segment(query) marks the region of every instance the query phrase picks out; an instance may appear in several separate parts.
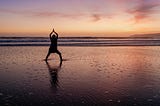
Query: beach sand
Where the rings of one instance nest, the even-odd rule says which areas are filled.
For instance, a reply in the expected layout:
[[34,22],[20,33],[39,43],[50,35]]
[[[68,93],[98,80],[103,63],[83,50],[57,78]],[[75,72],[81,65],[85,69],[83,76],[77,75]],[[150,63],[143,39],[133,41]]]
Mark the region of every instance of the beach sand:
[[146,47],[140,46],[136,47],[132,46],[104,47],[59,47],[59,50],[62,52],[63,60],[61,67],[59,63],[59,58],[57,54],[53,54],[49,57],[48,64],[43,60],[48,52],[48,47],[20,47],[16,47],[0,47],[0,102],[1,106],[4,105],[10,105],[27,106],[31,105],[35,106],[46,105],[110,105],[108,106],[122,105],[126,106],[131,105],[138,105],[136,106],[145,105],[151,105],[158,106],[160,103],[160,48],[159,46],[144,46]]

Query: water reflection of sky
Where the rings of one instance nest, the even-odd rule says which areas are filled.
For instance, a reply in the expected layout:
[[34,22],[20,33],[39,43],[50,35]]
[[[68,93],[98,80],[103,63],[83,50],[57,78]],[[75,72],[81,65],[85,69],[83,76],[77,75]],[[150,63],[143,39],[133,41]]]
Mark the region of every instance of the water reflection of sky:
[[1,71],[0,78],[0,98],[2,103],[7,103],[11,104],[15,103],[20,104],[28,104],[28,102],[35,104],[67,104],[65,103],[74,104],[114,104],[122,104],[122,105],[126,104],[131,105],[135,104],[140,105],[144,105],[149,104],[154,105],[159,103],[160,95],[160,87],[159,56],[160,47],[124,47],[119,47],[76,47],[78,48],[70,47],[61,47],[59,48],[61,51],[65,60],[60,69],[59,64],[59,59],[57,55],[50,55],[52,59],[48,61],[48,65],[43,61],[42,61],[46,54],[48,48],[44,47],[1,47],[0,58],[1,59],[0,66]]

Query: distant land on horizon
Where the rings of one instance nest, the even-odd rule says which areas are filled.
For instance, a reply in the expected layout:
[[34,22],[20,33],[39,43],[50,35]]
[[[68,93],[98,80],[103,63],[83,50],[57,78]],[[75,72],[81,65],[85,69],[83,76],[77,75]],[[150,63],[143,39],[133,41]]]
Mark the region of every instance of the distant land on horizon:
[[129,37],[134,38],[159,38],[160,40],[160,33],[152,33],[148,34],[138,34],[132,35]]

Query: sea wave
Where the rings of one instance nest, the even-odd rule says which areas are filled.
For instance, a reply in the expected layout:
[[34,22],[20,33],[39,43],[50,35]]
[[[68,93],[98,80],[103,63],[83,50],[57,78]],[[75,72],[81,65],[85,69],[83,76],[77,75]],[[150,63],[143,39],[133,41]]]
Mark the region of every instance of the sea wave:
[[[60,37],[58,40],[58,45],[61,46],[160,46],[160,39],[150,39],[140,38],[136,39],[125,37],[116,37],[118,38],[112,37]],[[50,45],[50,41],[49,38],[45,37],[0,37],[0,46],[48,46]]]

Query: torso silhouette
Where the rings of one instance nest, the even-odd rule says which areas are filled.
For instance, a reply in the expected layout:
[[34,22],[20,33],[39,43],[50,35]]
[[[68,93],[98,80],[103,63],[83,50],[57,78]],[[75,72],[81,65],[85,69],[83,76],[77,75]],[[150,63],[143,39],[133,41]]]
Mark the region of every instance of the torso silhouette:
[[57,36],[53,35],[50,40],[51,40],[50,51],[50,52],[54,52],[57,51],[57,38],[58,40]]

